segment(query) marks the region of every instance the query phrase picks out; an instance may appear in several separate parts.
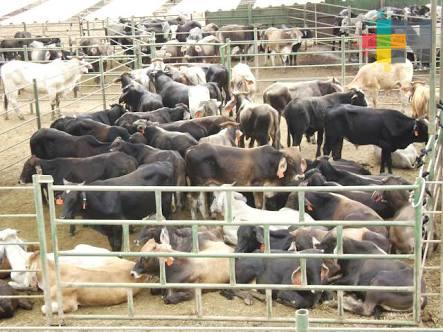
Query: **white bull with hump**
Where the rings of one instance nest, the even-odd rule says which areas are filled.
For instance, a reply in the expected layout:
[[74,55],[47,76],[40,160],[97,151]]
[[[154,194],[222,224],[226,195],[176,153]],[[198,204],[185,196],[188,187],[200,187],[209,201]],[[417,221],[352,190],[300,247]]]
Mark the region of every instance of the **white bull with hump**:
[[17,100],[18,94],[20,90],[31,92],[33,91],[33,79],[36,79],[38,91],[40,93],[48,94],[51,107],[53,111],[52,115],[54,118],[54,110],[56,107],[60,116],[59,104],[60,102],[59,98],[72,91],[80,79],[82,74],[87,73],[92,67],[88,62],[76,58],[66,61],[58,59],[46,64],[42,64],[27,62],[16,60],[10,61],[3,65],[0,76],[4,86],[5,93],[4,97],[5,119],[8,119],[8,101],[16,112],[18,117],[23,120],[24,118],[19,108]]

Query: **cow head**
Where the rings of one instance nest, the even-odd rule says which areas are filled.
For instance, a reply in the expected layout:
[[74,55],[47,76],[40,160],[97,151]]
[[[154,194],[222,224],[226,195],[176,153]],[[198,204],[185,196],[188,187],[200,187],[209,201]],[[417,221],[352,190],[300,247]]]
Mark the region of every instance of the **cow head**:
[[428,134],[428,121],[424,119],[418,119],[420,120],[415,120],[415,122],[413,128],[413,141],[416,142],[427,142],[429,137]]
[[265,251],[264,244],[264,232],[262,227],[258,226],[245,226],[247,225],[238,227],[237,236],[238,240],[236,245],[235,252],[242,253],[249,253],[253,252],[258,249],[263,252]]
[[125,142],[121,137],[117,137],[111,144],[110,148],[110,152],[119,151],[120,151],[124,148],[124,144]]
[[[73,219],[81,211],[86,209],[87,205],[87,196],[85,192],[77,191],[66,190],[62,195],[60,200],[56,204],[63,204],[63,208],[62,213],[60,217],[62,219]],[[70,185],[74,184],[63,178],[63,185]],[[77,185],[83,185],[86,183],[84,182]]]
[[33,182],[32,181],[32,175],[37,174],[43,174],[42,169],[40,165],[40,159],[33,155],[33,156],[26,161],[23,167],[19,180],[19,184],[24,184]]
[[336,232],[333,230],[326,234],[320,243],[316,244],[315,248],[320,250],[325,253],[335,253],[337,243]]
[[[410,227],[398,226],[393,226],[389,228],[389,240],[396,251],[403,254],[410,254],[414,252],[415,245],[414,236],[414,228]],[[413,219],[414,217],[413,215],[406,219]]]
[[[283,173],[277,173],[277,177],[281,178],[285,177],[288,180],[292,181],[296,181],[304,178],[304,172],[307,168],[307,164],[305,159],[301,157],[300,150],[296,147],[290,147],[288,148],[282,149],[283,154],[286,161],[286,163],[284,163],[281,158],[279,165],[279,171]],[[285,169],[283,172],[283,167]]]
[[136,120],[133,124],[133,127],[135,127],[137,131],[143,134],[146,129],[146,128],[159,125],[159,123],[146,120],[147,119],[138,119],[140,120]]
[[84,60],[79,60],[79,64],[80,70],[81,73],[86,74],[88,73],[88,71],[93,69],[92,65],[88,62]]
[[368,106],[368,103],[365,97],[365,95],[363,91],[359,89],[355,88],[353,88],[350,90],[351,96],[351,103],[352,105],[363,106],[365,107]]

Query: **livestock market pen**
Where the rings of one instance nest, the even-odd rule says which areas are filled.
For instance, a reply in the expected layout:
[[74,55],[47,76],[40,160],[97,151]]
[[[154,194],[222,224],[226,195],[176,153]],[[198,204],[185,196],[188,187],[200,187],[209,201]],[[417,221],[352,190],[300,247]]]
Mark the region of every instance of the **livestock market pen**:
[[[362,317],[345,312],[343,306],[343,292],[351,289],[364,290],[356,286],[314,286],[306,284],[305,265],[308,254],[271,254],[267,245],[267,252],[260,254],[277,258],[295,255],[302,261],[302,286],[262,285],[237,285],[233,271],[236,257],[255,254],[229,254],[231,270],[230,284],[167,284],[165,278],[165,265],[161,266],[159,280],[149,280],[141,284],[115,284],[110,286],[128,288],[128,302],[123,304],[109,307],[81,307],[77,312],[55,315],[48,312],[42,315],[39,307],[48,301],[49,293],[21,292],[20,297],[29,297],[35,302],[33,311],[18,310],[14,318],[0,321],[0,329],[5,331],[42,330],[130,330],[134,331],[179,330],[225,330],[308,331],[337,331],[429,330],[443,326],[443,249],[440,244],[442,208],[442,156],[441,117],[434,118],[432,105],[430,120],[439,126],[432,126],[424,165],[418,170],[393,170],[397,174],[411,181],[412,185],[400,187],[413,191],[415,219],[403,222],[384,221],[385,225],[413,227],[415,231],[415,252],[411,254],[380,256],[376,259],[406,259],[414,268],[414,285],[410,287],[380,288],[400,292],[412,292],[414,296],[414,307],[411,313],[384,313],[380,319]],[[55,252],[55,261],[64,255],[59,251],[73,248],[76,244],[84,243],[102,247],[108,247],[106,238],[88,227],[78,227],[75,236],[70,237],[68,230],[70,224],[123,224],[124,248],[117,255],[134,259],[140,256],[160,256],[156,254],[140,253],[133,243],[134,235],[129,233],[129,225],[141,226],[163,224],[192,226],[194,251],[176,256],[203,257],[198,252],[196,234],[199,225],[217,225],[232,224],[232,217],[229,203],[224,220],[191,220],[188,211],[173,216],[173,220],[162,221],[161,208],[157,209],[156,220],[145,221],[135,220],[118,221],[72,220],[59,219],[60,211],[53,198],[54,192],[62,190],[104,190],[100,187],[55,186],[49,176],[35,176],[33,186],[16,185],[23,163],[30,155],[28,144],[30,135],[39,127],[48,127],[51,122],[49,106],[46,96],[35,93],[20,96],[22,110],[28,110],[25,121],[19,121],[12,111],[8,122],[0,118],[0,230],[7,227],[19,229],[19,235],[30,246],[39,247],[42,262],[46,262],[46,253]],[[258,52],[258,38],[252,41],[254,51],[239,61],[248,61],[259,83],[255,101],[260,103],[263,90],[274,81],[292,81],[336,77],[344,84],[349,82],[366,59],[357,37],[336,38],[325,30],[331,29],[331,17],[345,7],[334,4],[310,4],[286,8],[285,23],[297,23],[301,20],[315,31],[314,45],[299,52],[297,65],[289,67],[265,65],[264,55]],[[99,62],[100,72],[84,75],[80,84],[80,96],[61,99],[61,111],[65,114],[100,110],[117,101],[121,89],[112,81],[124,71],[144,66],[140,49],[143,43],[133,37],[134,55],[128,56],[117,46],[113,56],[88,59]],[[111,24],[110,20],[85,21],[79,16],[66,23],[27,24],[0,26],[0,37],[11,37],[16,31],[25,30],[62,39],[62,48],[75,52],[81,38],[104,36],[104,28]],[[324,303],[309,311],[290,308],[272,300],[271,290],[284,288],[337,290],[337,300],[331,304]],[[151,295],[148,288],[195,288],[195,300],[175,305],[165,305],[160,297]],[[227,300],[216,292],[203,293],[203,289],[265,289],[265,302],[256,301],[248,307],[241,299]],[[106,187],[106,190],[155,191],[157,207],[161,206],[161,191],[227,191],[229,196],[233,189],[228,188],[188,187]],[[346,142],[343,151],[344,157],[367,165],[375,175],[379,169],[370,147],[364,146],[357,148]],[[317,221],[314,225],[338,226],[339,245],[337,254],[324,254],[323,257],[349,259],[362,258],[357,255],[342,255],[340,242],[342,227],[357,224],[351,221]],[[443,76],[433,62],[430,70],[418,70],[413,76],[428,81],[432,88],[442,86]],[[266,192],[285,191],[297,192],[302,203],[305,191],[339,191],[344,189],[333,187],[266,187]],[[230,56],[231,44],[227,42],[221,45],[221,61],[230,69],[239,59]],[[380,99],[383,107],[398,108],[397,96],[383,93]],[[243,7],[246,18],[242,23],[260,23],[250,4]],[[57,291],[66,286],[87,287],[110,287],[106,284],[93,284],[63,283],[57,279]],[[314,158],[315,147],[303,140],[302,149],[304,158]],[[40,193],[42,184],[48,185],[49,207],[43,206]],[[430,216],[426,231],[427,237],[422,239],[422,214]],[[264,224],[265,244],[269,243],[269,226],[279,222],[270,221]],[[419,309],[421,295],[428,295],[428,304],[424,310]],[[262,187],[235,187],[240,191],[265,191]],[[146,288],[136,297],[132,296],[131,287]],[[334,37],[341,47],[335,51],[331,51],[330,45]],[[369,190],[399,190],[399,186],[385,186]],[[423,207],[425,185],[432,194]],[[282,142],[286,142],[286,124],[281,123]],[[104,72],[102,63],[108,59],[113,66]],[[426,280],[427,290],[420,290],[421,275]],[[155,52],[160,47],[152,41],[147,45]],[[217,12],[206,13],[206,21],[210,21]],[[300,226],[308,225],[301,212]],[[132,25],[144,17],[131,17]],[[368,187],[345,188],[369,191]],[[256,37],[260,30],[258,24],[254,30]],[[367,226],[381,223],[368,221]],[[352,8],[358,14],[364,10]],[[304,205],[300,204],[300,211],[304,212]],[[440,74],[440,84],[435,79]],[[219,21],[227,25],[233,22]],[[47,269],[43,263],[43,275]],[[264,8],[258,13],[267,13]]]

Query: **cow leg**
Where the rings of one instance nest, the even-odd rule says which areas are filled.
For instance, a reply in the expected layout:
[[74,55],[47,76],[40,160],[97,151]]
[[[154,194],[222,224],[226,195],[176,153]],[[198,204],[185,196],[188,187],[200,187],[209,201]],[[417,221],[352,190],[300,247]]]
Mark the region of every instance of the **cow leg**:
[[198,203],[198,197],[194,196],[197,194],[193,193],[188,193],[187,196],[190,203],[190,209],[192,221],[197,219]]
[[316,157],[319,157],[321,153],[321,147],[323,143],[324,130],[323,129],[319,129],[317,133],[317,146]]
[[250,137],[249,148],[253,148],[255,143],[255,138],[254,137]]
[[5,116],[5,120],[8,120],[8,115],[7,111],[8,107],[8,102],[9,102],[15,111],[17,115],[20,120],[24,120],[24,116],[22,114],[18,105],[17,99],[18,97],[18,90],[11,92],[6,94],[5,92],[4,100]]
[[343,139],[341,136],[339,139],[338,137],[332,145],[332,154],[333,160],[337,160],[341,159],[343,143]]
[[209,218],[207,210],[207,203],[206,196],[206,192],[201,192],[199,195],[198,204],[198,208],[204,220]]
[[239,139],[239,147],[244,148],[245,146],[245,136],[246,135],[242,134]]
[[72,237],[75,235],[76,229],[76,225],[72,225],[72,223],[69,228],[69,232]]
[[254,200],[255,208],[260,209],[262,208],[263,204],[263,199],[264,193],[260,193],[258,192],[253,194],[254,198]]

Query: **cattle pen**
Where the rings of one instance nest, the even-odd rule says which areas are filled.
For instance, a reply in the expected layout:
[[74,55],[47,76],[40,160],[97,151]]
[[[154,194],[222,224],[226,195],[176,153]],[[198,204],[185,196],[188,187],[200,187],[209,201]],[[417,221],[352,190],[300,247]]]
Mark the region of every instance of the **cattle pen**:
[[[436,63],[440,60],[436,50],[443,35],[434,15],[430,70],[418,62],[414,77],[427,81],[431,87],[430,134],[424,149],[423,165],[417,170],[397,171],[413,184],[400,186],[305,187],[163,187],[55,185],[51,176],[34,175],[32,186],[15,185],[24,161],[30,157],[28,145],[31,134],[37,129],[49,127],[52,113],[47,95],[38,92],[38,85],[35,79],[30,87],[31,92],[20,96],[19,108],[29,111],[25,121],[18,122],[13,111],[9,110],[10,120],[0,120],[0,228],[17,228],[26,242],[0,243],[0,245],[25,245],[38,248],[44,284],[42,294],[26,292],[11,296],[0,295],[0,300],[17,297],[33,299],[35,303],[32,315],[20,310],[13,319],[0,321],[0,329],[7,331],[51,331],[104,331],[108,330],[141,331],[183,330],[192,331],[256,330],[262,331],[428,331],[443,327],[443,248],[441,244],[443,193],[442,111],[435,107],[436,100],[443,101],[434,91],[443,84],[443,75]],[[234,63],[247,62],[257,79],[259,92],[275,81],[300,81],[335,77],[345,86],[371,55],[358,36],[333,36],[331,32],[335,15],[343,9],[350,9],[357,14],[367,9],[342,6],[338,4],[310,3],[306,5],[255,9],[249,4],[236,11],[206,13],[200,20],[219,24],[242,23],[252,24],[253,40],[233,43],[229,40],[219,43],[220,53],[216,58],[231,71]],[[133,260],[140,257],[211,257],[225,257],[229,259],[229,284],[181,283],[166,282],[166,261],[161,259],[159,280],[147,280],[141,283],[105,283],[61,281],[59,259],[70,256],[121,257]],[[295,192],[298,196],[300,219],[296,227],[320,225],[337,228],[337,251],[331,254],[272,253],[270,249],[270,226],[283,224],[276,221],[238,223],[232,219],[232,196],[234,191],[249,192]],[[324,220],[313,223],[304,221],[304,195],[309,192],[372,191],[377,190],[390,191],[399,189],[412,191],[415,219],[406,221],[344,221]],[[89,62],[98,64],[98,72],[84,74],[79,84],[80,96],[62,98],[61,114],[74,114],[105,109],[118,101],[120,90],[114,80],[126,71],[146,67],[145,58],[155,59],[163,43],[155,43],[155,34],[146,42],[136,37],[137,29],[133,28],[133,34],[124,36],[132,41],[130,46],[116,45],[114,54],[106,56],[84,56]],[[317,257],[348,260],[365,258],[407,261],[413,268],[413,286],[396,287],[376,286],[312,285],[307,282],[306,260]],[[104,190],[111,191],[155,192],[156,215],[149,220],[116,220],[60,219],[60,208],[55,203],[55,193],[66,190],[87,192]],[[414,229],[414,252],[410,254],[368,255],[343,253],[343,228],[354,226],[400,226]],[[121,33],[111,30],[112,20],[84,20],[79,16],[68,23],[23,24],[0,26],[0,38],[9,37],[19,29],[61,38],[63,42],[53,50],[67,49],[78,56],[82,39],[122,37]],[[261,225],[264,229],[264,253],[204,254],[198,250],[198,226],[227,226],[245,225]],[[259,24],[271,21],[270,25],[291,24],[308,27],[314,32],[314,37],[301,46],[297,64],[289,66],[269,66],[264,53],[258,51],[262,44],[258,36],[264,30]],[[302,282],[298,285],[264,284],[240,284],[236,282],[235,259],[243,257],[287,258],[295,256],[300,260]],[[191,220],[188,213],[175,215],[172,220],[165,220],[162,213],[162,192],[226,192],[228,199],[223,220]],[[381,319],[356,316],[345,311],[344,293],[351,290],[358,291],[369,290],[413,294],[412,312],[384,314]],[[190,226],[192,231],[192,251],[188,253],[147,253],[138,251],[133,244],[130,228],[151,225]],[[63,313],[63,289],[73,287],[80,288],[127,288],[127,303],[106,308],[82,308],[76,313]],[[81,228],[73,238],[67,235],[69,225],[121,225],[123,230],[123,248],[121,252],[72,254],[64,252],[80,242],[105,246],[107,241],[89,228]],[[272,290],[337,291],[337,298],[335,306],[325,304],[311,310],[286,307],[272,299]],[[160,299],[149,294],[148,289],[193,289],[194,300],[177,305],[167,305]],[[264,291],[264,301],[246,307],[240,299],[229,300],[210,290],[246,290],[259,289]],[[357,150],[350,144],[346,144],[345,155],[368,163],[372,171],[376,167],[374,159],[369,157],[370,150],[362,147]],[[56,279],[54,290],[49,287],[47,253],[53,253]],[[398,108],[398,98],[383,92],[381,103],[390,108]],[[252,45],[250,52],[239,57],[231,54],[232,48],[242,44]],[[0,52],[23,52],[26,61],[30,50],[26,47],[1,49]],[[133,27],[147,17],[131,17],[126,24]],[[421,296],[428,296],[428,309],[421,310]],[[314,155],[314,148],[306,144],[302,153]],[[58,312],[53,314],[50,309],[54,293]],[[42,201],[42,189],[48,192],[48,207]],[[171,66],[183,65],[181,59],[172,59]],[[143,288],[143,293],[135,297],[132,291]],[[333,51],[329,48],[333,41],[340,47]],[[426,290],[421,287],[421,277],[427,281]],[[428,215],[429,221],[423,226],[423,215]],[[42,316],[39,308],[46,303],[46,309]],[[21,271],[9,268],[0,272]],[[142,52],[142,48],[149,48],[149,54]],[[104,62],[112,66],[105,71]],[[255,98],[261,102],[261,93]],[[432,193],[425,200],[426,192]]]

